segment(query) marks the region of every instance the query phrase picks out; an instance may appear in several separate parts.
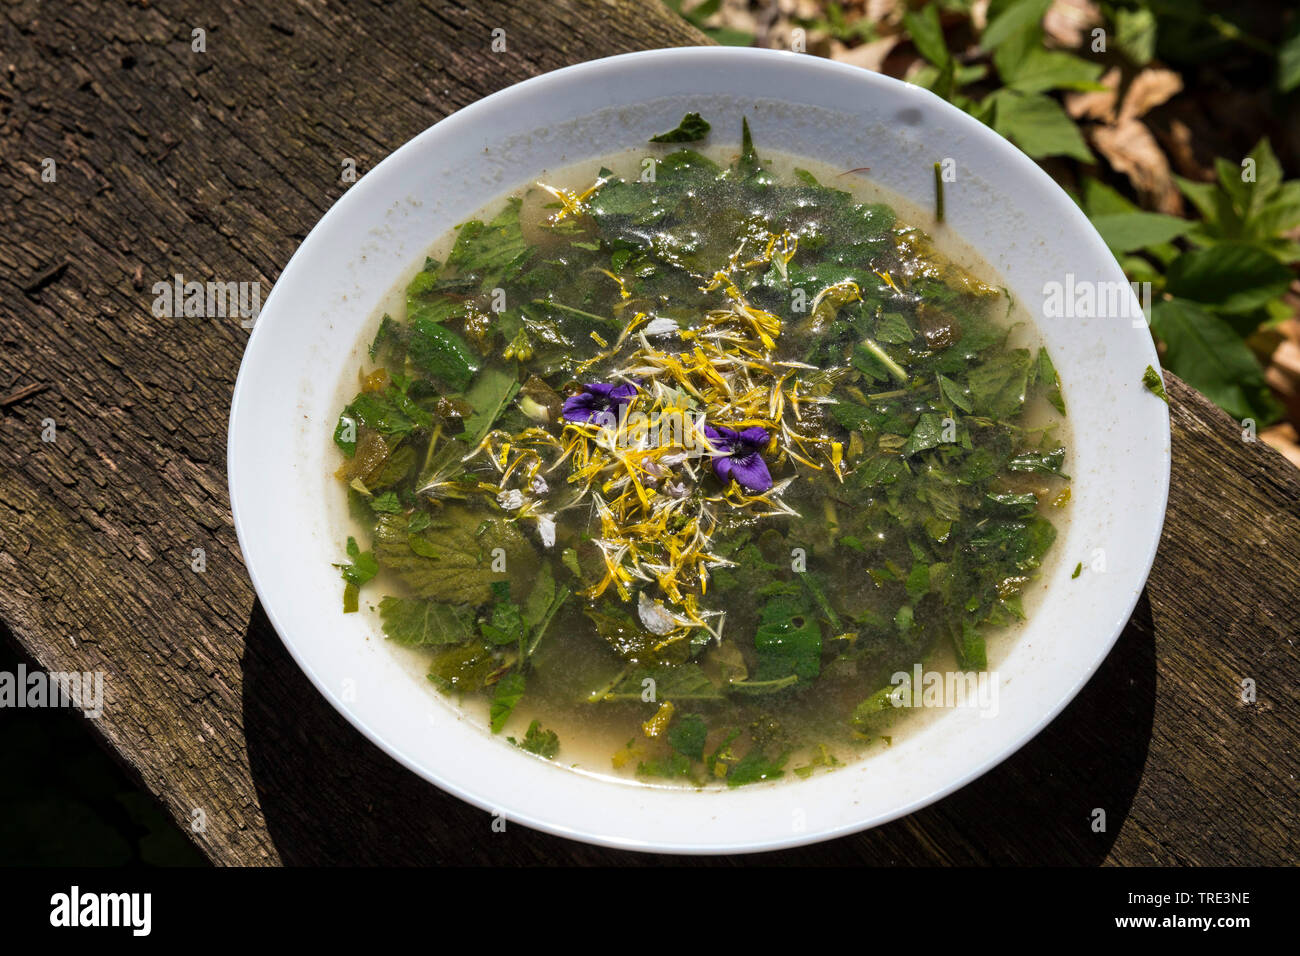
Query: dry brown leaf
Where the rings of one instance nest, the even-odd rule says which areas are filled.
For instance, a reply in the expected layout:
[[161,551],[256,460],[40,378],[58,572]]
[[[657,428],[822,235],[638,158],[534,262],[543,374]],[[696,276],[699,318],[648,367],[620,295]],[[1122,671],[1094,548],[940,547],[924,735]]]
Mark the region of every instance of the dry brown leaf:
[[1300,467],[1300,437],[1293,426],[1288,423],[1282,423],[1265,429],[1259,433],[1260,439],[1280,453],[1299,469]]
[[1127,176],[1137,191],[1158,211],[1171,215],[1178,215],[1182,209],[1181,195],[1173,181],[1169,163],[1149,129],[1140,121],[1129,119],[1113,126],[1099,125],[1092,128],[1093,144],[1115,170]]
[[1043,19],[1043,28],[1046,35],[1055,45],[1071,49],[1079,47],[1083,41],[1085,33],[1102,24],[1102,19],[1099,7],[1090,0],[1055,0]]
[[880,72],[885,59],[900,41],[901,36],[895,35],[882,38],[850,49],[837,41],[832,42],[832,59],[876,72]]
[[1116,101],[1121,72],[1118,67],[1113,67],[1101,77],[1099,82],[1108,88],[1105,90],[1067,93],[1065,97],[1065,107],[1068,114],[1075,119],[1089,119],[1113,124],[1116,117]]
[[1120,124],[1129,119],[1138,119],[1156,107],[1166,102],[1183,89],[1181,77],[1173,71],[1155,68],[1148,68],[1142,70],[1128,86],[1119,115]]

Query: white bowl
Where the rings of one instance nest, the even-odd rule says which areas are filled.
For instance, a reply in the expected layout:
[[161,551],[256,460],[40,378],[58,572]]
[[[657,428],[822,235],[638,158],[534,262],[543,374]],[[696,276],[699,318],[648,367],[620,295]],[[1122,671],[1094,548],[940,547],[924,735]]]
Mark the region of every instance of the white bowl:
[[[1072,425],[1073,518],[1057,542],[1041,602],[1000,665],[999,715],[994,720],[956,709],[861,762],[810,778],[713,792],[658,788],[580,773],[533,757],[488,734],[418,677],[384,644],[371,614],[342,615],[339,572],[344,536],[332,430],[339,411],[339,383],[356,370],[356,342],[380,300],[421,259],[431,242],[490,201],[551,169],[637,145],[696,110],[714,123],[714,140],[737,139],[741,115],[749,117],[759,148],[808,155],[846,169],[868,166],[875,181],[924,209],[933,203],[933,162],[954,158],[957,180],[946,187],[947,225],[978,249],[1032,314],[1041,316],[1046,284],[1068,280],[1124,284],[1122,271],[1084,215],[1038,166],[990,129],[923,89],[812,56],[747,49],[685,48],[623,55],[566,68],[510,87],[448,117],[400,148],[350,188],[311,232],[275,284],[251,335],[233,396],[228,451],[230,494],[239,541],[257,593],[285,645],[322,694],[362,733],[403,765],[450,792],[506,819],[560,835],[617,847],[683,853],[742,852],[781,848],[859,831],[909,813],[958,789],[1016,751],[1058,714],[1097,669],[1130,616],[1153,561],[1165,510],[1170,460],[1167,407],[1140,384],[1143,370],[1159,364],[1146,327],[1115,311],[1040,321],[1040,331],[1059,369]],[[1089,571],[1072,581],[1078,561]]]

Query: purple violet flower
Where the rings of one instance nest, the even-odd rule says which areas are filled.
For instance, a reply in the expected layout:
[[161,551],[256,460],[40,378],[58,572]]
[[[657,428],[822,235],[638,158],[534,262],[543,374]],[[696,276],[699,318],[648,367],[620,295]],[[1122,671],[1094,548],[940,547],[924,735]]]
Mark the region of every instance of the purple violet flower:
[[601,424],[607,427],[616,427],[619,409],[630,401],[637,391],[637,385],[632,383],[619,385],[602,383],[585,384],[582,391],[566,399],[562,411],[563,417],[569,421]]
[[724,453],[713,458],[713,466],[716,475],[727,485],[734,478],[744,489],[756,493],[764,492],[772,487],[773,481],[761,453],[769,443],[769,434],[765,428],[754,426],[738,431],[724,427],[716,427],[705,424],[705,434],[710,444]]

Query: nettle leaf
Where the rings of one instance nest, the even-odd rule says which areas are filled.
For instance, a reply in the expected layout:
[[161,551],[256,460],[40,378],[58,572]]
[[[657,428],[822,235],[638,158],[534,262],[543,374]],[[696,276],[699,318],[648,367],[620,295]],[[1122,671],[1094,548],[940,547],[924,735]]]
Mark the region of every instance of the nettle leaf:
[[692,112],[686,114],[676,128],[670,131],[651,137],[650,143],[672,143],[693,142],[703,139],[710,131],[711,125],[701,117],[700,113]]
[[379,608],[383,631],[389,639],[400,645],[410,647],[437,645],[462,644],[472,636],[473,614],[471,609],[429,600],[400,598],[390,596],[382,598]]
[[515,373],[494,366],[486,369],[476,378],[473,385],[465,395],[465,399],[475,411],[465,420],[463,437],[471,448],[476,447],[491,428],[504,409],[521,389]]
[[490,706],[490,725],[492,733],[499,733],[504,727],[515,707],[524,695],[526,680],[524,674],[517,670],[512,670],[497,681]]
[[728,787],[736,787],[782,777],[784,773],[783,768],[788,758],[788,753],[784,753],[775,758],[768,758],[761,748],[755,747],[730,768],[726,777]]
[[[409,324],[418,319],[425,319],[432,322],[443,322],[465,312],[466,304],[463,296],[454,296],[445,291],[445,284],[440,282],[434,272],[420,271],[409,283],[406,290],[406,317]],[[384,330],[381,324],[381,335]],[[376,348],[372,344],[372,352]]]
[[702,761],[704,757],[704,749],[708,731],[703,717],[696,715],[683,715],[675,720],[670,727],[668,734],[669,743],[677,753],[696,761]]
[[1036,159],[1062,154],[1088,163],[1094,159],[1078,128],[1055,100],[1041,93],[1023,93],[1009,89],[1000,89],[989,96],[993,106],[993,128],[1019,146],[1026,154]]
[[755,636],[755,646],[758,662],[755,677],[756,682],[778,680],[793,675],[804,681],[812,681],[820,672],[822,642],[820,629],[805,595],[779,595],[771,599],[764,607]]
[[1220,242],[1209,248],[1191,250],[1180,255],[1168,269],[1166,291],[1172,296],[1200,303],[1206,308],[1216,311],[1242,313],[1253,311],[1286,291],[1293,277],[1291,270],[1265,251],[1255,246],[1238,242]]
[[530,724],[522,741],[516,742],[514,738],[507,738],[513,743],[525,750],[548,759],[554,758],[560,750],[560,740],[554,731],[543,730],[538,720],[534,719]]
[[1047,474],[1065,478],[1062,468],[1066,452],[1065,447],[1060,447],[1048,452],[1030,452],[1015,456],[1008,461],[1007,468],[1013,472]]
[[909,457],[923,451],[929,450],[946,442],[944,436],[945,420],[940,414],[927,412],[921,415],[902,450],[904,456]]
[[399,409],[393,400],[385,394],[377,392],[362,392],[345,409],[344,416],[363,426],[373,429],[385,436],[406,435],[414,429],[415,423]]
[[496,581],[489,586],[494,599],[488,618],[479,621],[479,629],[485,640],[494,645],[520,644],[527,630],[520,607],[509,600],[510,592],[509,581]]
[[530,249],[523,237],[519,219],[522,200],[512,196],[498,214],[487,224],[472,219],[458,227],[457,238],[447,261],[461,272],[479,273],[482,279],[481,289],[486,291],[496,287],[505,279],[516,274],[530,255]]
[[[409,520],[403,515],[384,515],[379,517],[374,531],[374,552],[379,565],[392,571],[411,588],[416,596],[458,605],[478,606],[492,599],[491,583],[508,578],[515,586],[523,587],[536,559],[532,546],[512,522],[453,504],[430,516],[428,525],[417,533],[409,533]],[[497,561],[504,562],[505,573],[492,570]]]
[[431,377],[445,383],[454,391],[463,391],[469,384],[480,364],[461,336],[435,321],[425,318],[418,318],[412,324],[408,352],[409,358],[416,368]]
[[689,662],[676,665],[661,665],[631,668],[599,699],[605,701],[634,700],[640,701],[647,693],[654,702],[690,700],[720,700],[723,696],[721,690],[710,680],[697,663]]
[[1061,389],[1059,377],[1046,348],[1040,348],[1037,354],[1036,371],[1036,381],[1044,391],[1049,402],[1060,414],[1065,415],[1066,411]]
[[999,354],[972,369],[969,375],[968,384],[976,412],[996,418],[1009,417],[1019,412],[1024,402],[1030,364],[1030,352],[1025,349],[1018,349]]
[[345,582],[344,601],[344,613],[355,613],[359,607],[359,592],[361,587],[375,577],[379,569],[375,556],[371,551],[362,552],[355,539],[349,535],[346,544],[346,552],[350,562],[335,565],[340,571]]
[[1199,390],[1236,419],[1254,418],[1263,426],[1281,417],[1281,409],[1269,390],[1260,364],[1245,343],[1227,322],[1197,303],[1182,299],[1172,299],[1155,304],[1152,316],[1152,328],[1166,345],[1164,364],[1177,375]]
[[938,378],[941,395],[956,408],[968,413],[974,412],[974,405],[968,390],[946,376],[939,374]]
[[367,500],[371,510],[376,513],[391,514],[399,513],[404,510],[396,492],[388,491]]

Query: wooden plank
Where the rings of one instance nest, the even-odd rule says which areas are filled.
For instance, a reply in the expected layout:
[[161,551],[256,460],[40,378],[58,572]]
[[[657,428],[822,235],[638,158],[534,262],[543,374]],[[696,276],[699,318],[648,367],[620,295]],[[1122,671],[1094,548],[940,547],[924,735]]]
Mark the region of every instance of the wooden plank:
[[[201,280],[270,282],[314,223],[346,187],[339,172],[349,157],[362,172],[436,119],[526,76],[615,52],[703,41],[655,2],[572,0],[549,4],[375,5],[358,12],[285,4],[222,11],[188,0],[122,8],[106,26],[93,3],[71,0],[53,9],[27,1],[0,12],[5,64],[0,222],[0,396],[0,618],[27,652],[47,669],[106,671],[106,712],[93,728],[218,863],[652,862],[656,859],[583,846],[515,827],[494,835],[487,816],[419,781],[359,736],[317,694],[289,658],[256,603],[238,552],[225,489],[224,448],[227,407],[246,333],[236,319],[155,319],[149,287],[178,273]],[[1264,445],[1240,442],[1239,429],[1194,392],[1174,380],[1174,489],[1164,541],[1146,598],[1109,661],[1065,714],[1012,760],[947,801],[872,833],[764,858],[795,862],[1285,862],[1296,858],[1296,645],[1291,604],[1300,592],[1300,487],[1294,469]],[[1259,703],[1237,702],[1242,678],[1257,680]],[[1107,833],[1090,830],[1092,808],[1107,809]],[[507,53],[490,52],[493,29],[506,30]],[[192,51],[192,30],[205,29],[206,53]],[[207,570],[191,570],[199,548]]]

